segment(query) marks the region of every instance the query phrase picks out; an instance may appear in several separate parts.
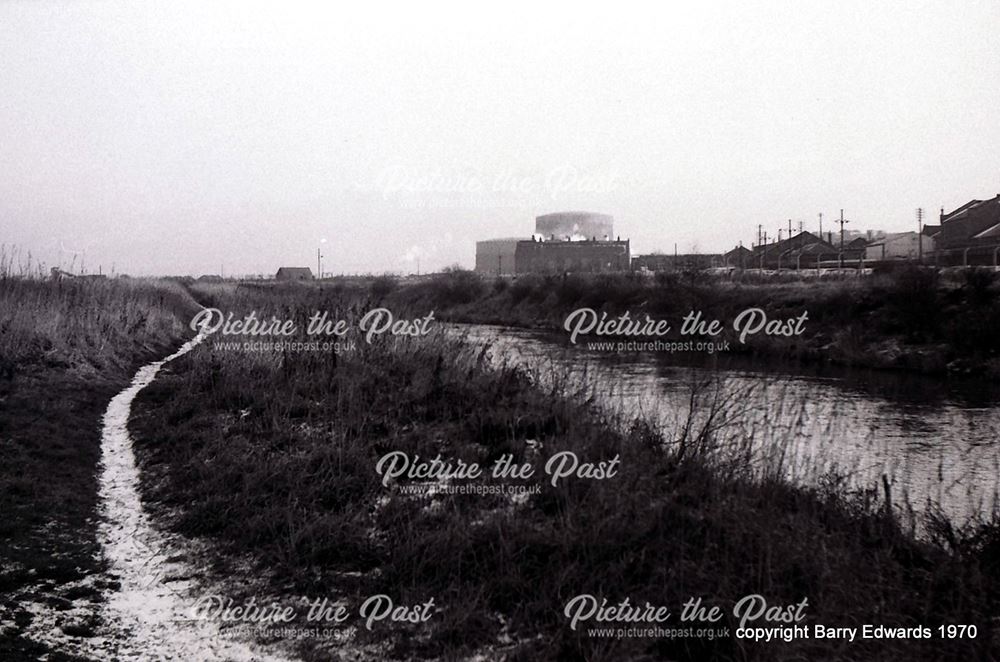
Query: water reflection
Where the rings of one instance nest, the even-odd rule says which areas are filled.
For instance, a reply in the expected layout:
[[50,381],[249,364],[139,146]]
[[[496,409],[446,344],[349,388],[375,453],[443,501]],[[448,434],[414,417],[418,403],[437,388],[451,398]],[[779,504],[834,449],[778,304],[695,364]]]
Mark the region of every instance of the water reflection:
[[843,475],[856,487],[878,486],[883,473],[891,479],[894,501],[920,512],[935,503],[957,523],[996,507],[1000,464],[1000,388],[991,383],[938,379],[927,376],[829,367],[801,367],[786,362],[751,360],[740,356],[651,353],[614,353],[587,349],[584,343],[569,347],[563,335],[500,327],[473,325],[456,327],[473,341],[490,343],[495,361],[513,361],[535,371],[540,379],[562,379],[592,392],[603,406],[631,417],[642,415],[658,422],[671,439],[725,423],[718,435],[730,448],[741,449],[751,442],[762,470],[780,463],[780,471],[800,482],[815,482],[832,470]]

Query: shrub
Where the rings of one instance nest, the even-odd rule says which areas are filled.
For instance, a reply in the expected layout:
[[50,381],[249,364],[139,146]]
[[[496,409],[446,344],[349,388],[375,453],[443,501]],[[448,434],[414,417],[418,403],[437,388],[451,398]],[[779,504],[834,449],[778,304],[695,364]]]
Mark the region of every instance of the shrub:
[[964,271],[964,288],[967,294],[969,301],[975,304],[982,304],[990,302],[995,294],[993,287],[996,281],[996,273],[990,269],[980,268],[974,268]]
[[390,275],[382,275],[374,279],[370,286],[371,295],[378,300],[380,300],[387,296],[397,289],[398,284],[395,278]]
[[895,273],[892,277],[887,294],[888,298],[886,306],[891,316],[889,322],[913,341],[930,341],[938,336],[941,324],[941,299],[939,289],[939,273],[935,270],[910,266]]

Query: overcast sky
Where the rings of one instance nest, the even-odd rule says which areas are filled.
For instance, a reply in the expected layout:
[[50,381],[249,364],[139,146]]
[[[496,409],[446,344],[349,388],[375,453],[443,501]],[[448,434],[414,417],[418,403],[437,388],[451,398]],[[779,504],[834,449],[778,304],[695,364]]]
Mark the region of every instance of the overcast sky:
[[434,270],[455,262],[472,267],[475,239],[530,235],[536,214],[581,209],[613,214],[616,233],[631,239],[633,251],[720,251],[755,240],[758,222],[773,235],[791,219],[814,231],[821,211],[827,224],[843,207],[853,229],[913,230],[918,205],[936,219],[938,210],[1000,193],[1000,8],[997,0],[874,2],[688,3],[660,8],[612,2],[593,10],[574,5],[494,3],[488,10],[463,4],[401,7],[356,2],[351,10],[276,4],[50,2],[30,0],[0,3],[0,240],[51,265],[139,274],[270,273],[281,265],[316,267],[316,249],[322,247],[325,270],[341,273],[395,271]]

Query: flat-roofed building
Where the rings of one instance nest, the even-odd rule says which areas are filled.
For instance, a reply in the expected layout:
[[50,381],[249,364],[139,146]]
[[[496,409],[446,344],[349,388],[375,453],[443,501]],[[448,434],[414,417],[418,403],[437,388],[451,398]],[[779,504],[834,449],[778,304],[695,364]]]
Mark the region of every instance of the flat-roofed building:
[[486,275],[514,275],[515,271],[515,253],[518,242],[527,240],[524,238],[500,238],[480,241],[476,241],[475,272]]
[[516,246],[515,267],[517,274],[538,273],[586,273],[628,271],[630,267],[630,249],[628,240],[596,241],[547,241],[530,240],[518,242]]

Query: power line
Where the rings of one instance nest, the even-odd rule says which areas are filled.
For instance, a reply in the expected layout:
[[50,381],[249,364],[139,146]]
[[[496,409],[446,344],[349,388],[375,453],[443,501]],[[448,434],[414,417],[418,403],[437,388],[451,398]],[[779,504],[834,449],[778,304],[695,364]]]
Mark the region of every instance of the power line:
[[837,221],[840,225],[840,247],[842,251],[844,247],[844,225],[851,221],[844,219],[843,212],[843,208],[840,211],[840,217],[838,221]]

